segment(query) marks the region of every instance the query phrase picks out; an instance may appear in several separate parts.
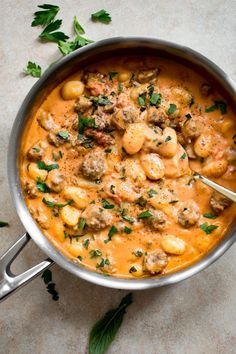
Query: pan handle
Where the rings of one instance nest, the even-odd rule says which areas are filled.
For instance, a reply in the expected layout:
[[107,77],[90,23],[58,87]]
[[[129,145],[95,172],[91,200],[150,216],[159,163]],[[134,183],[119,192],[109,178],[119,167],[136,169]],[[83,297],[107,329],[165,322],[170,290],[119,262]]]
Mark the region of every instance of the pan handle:
[[45,270],[51,266],[54,262],[49,258],[29,269],[22,273],[23,274],[16,275],[11,272],[11,265],[14,260],[31,238],[26,232],[25,234],[18,239],[0,258],[0,302],[2,301],[12,294],[12,293],[25,285]]

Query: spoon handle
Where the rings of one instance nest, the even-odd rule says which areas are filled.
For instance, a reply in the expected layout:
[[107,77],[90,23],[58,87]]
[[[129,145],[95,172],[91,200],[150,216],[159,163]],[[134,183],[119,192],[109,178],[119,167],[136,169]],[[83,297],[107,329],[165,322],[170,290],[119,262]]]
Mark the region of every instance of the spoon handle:
[[211,187],[218,192],[222,194],[226,197],[234,202],[236,202],[236,193],[218,184],[203,176],[197,173],[194,173],[194,179],[197,179],[201,181],[205,184]]

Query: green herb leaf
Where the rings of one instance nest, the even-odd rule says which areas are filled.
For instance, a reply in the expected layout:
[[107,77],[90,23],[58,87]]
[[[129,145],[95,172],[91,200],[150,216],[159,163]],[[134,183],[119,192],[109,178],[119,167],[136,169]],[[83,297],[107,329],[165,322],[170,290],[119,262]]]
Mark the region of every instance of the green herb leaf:
[[99,106],[103,106],[110,105],[112,103],[108,98],[108,97],[104,95],[101,95],[97,97],[91,97],[90,99],[93,103],[95,106],[95,107]]
[[108,75],[110,81],[112,81],[113,77],[114,77],[119,74],[117,73],[119,72],[109,72]]
[[4,221],[0,221],[0,228],[4,227],[8,227],[9,225],[9,223]]
[[58,169],[59,167],[59,165],[58,164],[54,164],[48,165],[44,162],[43,161],[39,161],[38,160],[37,165],[39,169],[48,171],[48,172],[54,169]]
[[105,10],[103,9],[99,11],[95,13],[94,13],[91,15],[91,19],[94,21],[96,21],[107,24],[111,22],[111,19],[112,21],[110,14]]
[[165,140],[165,142],[171,141],[172,140],[171,136],[167,136]]
[[147,203],[147,200],[142,196],[138,198],[135,202],[135,204],[137,204],[141,206],[141,207],[145,207]]
[[45,4],[43,5],[38,5],[38,7],[45,10],[46,11],[38,11],[34,13],[34,19],[31,24],[32,27],[37,26],[39,25],[44,26],[52,22],[56,15],[60,9],[59,7],[55,5]]
[[79,125],[78,123],[79,133],[81,135],[85,134],[84,133],[85,128],[89,127],[91,128],[95,128],[97,127],[96,123],[95,118],[89,118],[80,116],[79,119]]
[[138,102],[139,106],[144,107],[146,106],[146,93],[142,93],[144,94],[140,94],[138,98]]
[[39,78],[40,76],[41,78],[41,67],[35,63],[34,63],[30,61],[29,60],[27,66],[24,70],[24,73],[27,75],[31,75],[31,76]]
[[205,112],[212,112],[216,110],[220,110],[222,115],[226,113],[227,113],[227,103],[223,101],[219,100],[215,100],[213,105],[205,109]]
[[152,198],[154,195],[158,194],[156,190],[152,189],[150,189],[147,193],[149,198]]
[[211,234],[214,230],[218,228],[218,226],[216,225],[209,225],[206,223],[202,224],[201,223],[200,228],[207,234]]
[[135,218],[131,217],[127,215],[127,209],[122,209],[121,214],[121,215],[123,219],[131,224],[133,224],[135,222]]
[[142,219],[147,218],[152,216],[152,214],[147,210],[145,211],[140,213],[137,217],[138,219]]
[[137,268],[134,266],[133,266],[129,269],[129,273],[132,273],[137,272]]
[[62,139],[64,140],[68,140],[69,136],[69,133],[66,131],[61,131],[57,133],[57,136]]
[[132,229],[126,226],[124,227],[124,231],[127,235],[128,234],[132,233]]
[[92,259],[95,258],[102,256],[102,254],[101,250],[97,249],[93,250],[92,250],[89,252]]
[[192,118],[191,114],[189,113],[185,115],[186,119],[188,120]]
[[118,86],[118,95],[123,92],[123,89],[124,87],[122,83],[119,83]]
[[87,239],[83,241],[83,247],[86,249],[88,249],[89,243],[90,245],[90,241],[91,240]]
[[54,20],[56,21],[52,22],[49,24],[47,26],[39,36],[41,39],[58,43],[60,41],[66,41],[69,37],[62,32],[56,32],[57,29],[59,29],[62,23],[62,20]]
[[100,264],[99,262],[96,266],[96,268],[102,268],[106,265],[110,265],[110,262],[108,258],[102,258],[100,262]]
[[187,156],[188,155],[184,152],[180,157],[181,160],[184,160]]
[[80,24],[76,16],[74,16],[73,24],[73,28],[75,32],[77,35],[84,34],[85,34],[85,32],[83,28]]
[[102,199],[102,205],[104,209],[113,209],[114,207],[114,205],[113,204],[109,204],[111,203],[107,200],[105,199]]
[[169,115],[173,114],[176,110],[177,109],[176,105],[171,103],[169,106],[168,110],[167,111],[167,115]]
[[216,219],[217,217],[217,216],[209,212],[210,213],[205,213],[202,215],[206,218],[212,219]]
[[117,308],[108,311],[93,327],[90,333],[89,340],[89,354],[104,354],[114,339],[122,323],[125,312],[126,314],[126,309],[132,302],[132,293],[130,293],[124,297]]
[[44,198],[43,197],[42,202],[49,207],[53,207],[62,208],[68,205],[72,205],[71,204],[75,202],[72,200],[67,200],[69,201],[63,204],[54,202],[47,200]]
[[153,106],[159,106],[161,103],[161,94],[159,93],[152,93],[150,97],[150,105]]
[[118,229],[113,225],[110,229],[108,233],[108,239],[103,242],[105,243],[109,243],[107,242],[111,241],[112,237],[117,233],[118,233]]
[[48,193],[50,192],[50,188],[39,178],[38,177],[36,184],[37,189],[41,192],[44,193]]
[[47,284],[52,281],[52,272],[48,269],[47,269],[42,273],[41,277],[44,281],[45,284]]
[[83,231],[86,224],[86,219],[84,218],[80,218],[79,223],[79,230],[82,232]]

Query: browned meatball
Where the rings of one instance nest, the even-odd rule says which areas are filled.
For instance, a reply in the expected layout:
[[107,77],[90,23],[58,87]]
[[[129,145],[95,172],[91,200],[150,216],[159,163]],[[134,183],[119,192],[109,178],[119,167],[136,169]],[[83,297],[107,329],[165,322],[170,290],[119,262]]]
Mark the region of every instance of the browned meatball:
[[80,169],[83,175],[88,178],[92,180],[97,180],[101,178],[105,172],[106,168],[105,157],[102,151],[94,151],[89,153],[85,156],[85,157],[80,167]]
[[37,189],[35,185],[36,184],[34,184],[30,182],[26,182],[24,186],[24,191],[27,197],[30,197],[28,198],[33,199],[37,197],[38,196]]
[[152,216],[146,219],[144,219],[146,224],[148,225],[155,230],[159,231],[163,231],[167,228],[168,222],[167,216],[162,211],[158,210],[152,210],[151,212]]
[[156,78],[160,71],[159,69],[147,69],[149,70],[144,70],[140,71],[137,75],[137,78],[138,82],[142,83],[146,83],[151,81]]
[[86,129],[84,134],[85,134],[86,137],[90,138],[96,142],[97,144],[101,146],[105,146],[109,145],[114,144],[114,138],[109,134],[102,131],[98,131],[97,129],[93,129],[87,128],[89,129]]
[[184,136],[187,140],[191,140],[197,138],[202,132],[204,127],[202,123],[197,119],[193,118],[191,118],[183,124],[182,128],[182,132]]
[[47,185],[50,189],[53,192],[58,193],[63,189],[64,185],[64,175],[59,171],[56,169],[51,171],[50,171],[47,178]]
[[216,192],[214,192],[211,197],[210,200],[210,205],[215,214],[219,215],[220,214],[227,208],[232,205],[232,201],[227,198],[224,196]]
[[152,124],[157,125],[163,128],[169,125],[170,121],[168,117],[164,111],[155,107],[150,107],[148,110],[148,116],[147,114],[148,122]]
[[93,204],[90,204],[85,210],[82,214],[82,216],[86,221],[86,223],[87,227],[95,231],[101,230],[102,229],[112,224],[113,217],[111,213],[107,210],[102,208],[97,205]]
[[187,200],[189,201],[182,202],[180,207],[178,211],[178,221],[180,225],[186,228],[190,227],[195,224],[199,220],[200,214],[198,205],[192,200]]
[[160,249],[158,249],[154,251],[150,253],[149,253],[144,257],[144,261],[143,266],[144,264],[144,269],[152,274],[152,275],[160,273],[164,270],[168,263],[168,258],[165,252]]
[[28,151],[27,154],[27,158],[31,161],[37,161],[41,160],[44,155],[46,147],[47,147],[47,143],[43,141],[39,141],[38,143],[33,145]]
[[136,110],[132,107],[126,107],[128,108],[120,109],[116,110],[112,117],[112,122],[115,126],[116,128],[124,130],[127,126],[129,124],[134,123],[137,121],[138,115],[138,110]]
[[47,136],[47,139],[50,144],[55,146],[58,147],[64,144],[67,140],[62,138],[57,134],[53,133],[49,133]]

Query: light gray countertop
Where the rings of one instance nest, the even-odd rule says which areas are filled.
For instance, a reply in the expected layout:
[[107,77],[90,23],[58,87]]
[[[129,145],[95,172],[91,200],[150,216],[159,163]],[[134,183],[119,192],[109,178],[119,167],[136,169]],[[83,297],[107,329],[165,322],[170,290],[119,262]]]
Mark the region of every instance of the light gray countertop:
[[[134,292],[134,304],[129,308],[123,324],[113,344],[108,352],[123,354],[234,354],[236,350],[236,246],[233,246],[224,256],[208,269],[188,280],[174,286],[146,291]],[[70,34],[73,16],[77,15],[81,23],[85,28],[87,37],[96,40],[114,36],[137,35],[156,37],[180,43],[189,46],[207,56],[236,80],[235,58],[236,54],[236,24],[235,20],[236,0],[178,0],[174,1],[160,0],[92,0],[74,0],[62,1],[52,1],[62,7],[58,18],[63,18],[63,29]],[[103,288],[78,279],[55,265],[52,270],[55,283],[60,295],[59,302],[52,301],[41,278],[36,279],[0,305],[0,354],[31,353],[84,354],[87,350],[87,338],[92,325],[110,308],[116,306],[126,292]],[[0,133],[0,186],[1,204],[0,219],[10,221],[10,228],[0,228],[0,255],[24,232],[10,199],[6,170],[6,154],[10,131],[17,111],[24,97],[36,80],[31,77],[24,77],[21,73],[28,60],[35,61],[45,68],[59,56],[56,44],[40,44],[37,39],[40,29],[30,27],[32,15],[40,1],[8,0],[0,0],[1,23],[0,46]],[[32,240],[14,264],[14,268],[20,271],[29,267],[45,257]],[[108,25],[90,22],[90,14],[104,7],[112,16],[112,23]]]

